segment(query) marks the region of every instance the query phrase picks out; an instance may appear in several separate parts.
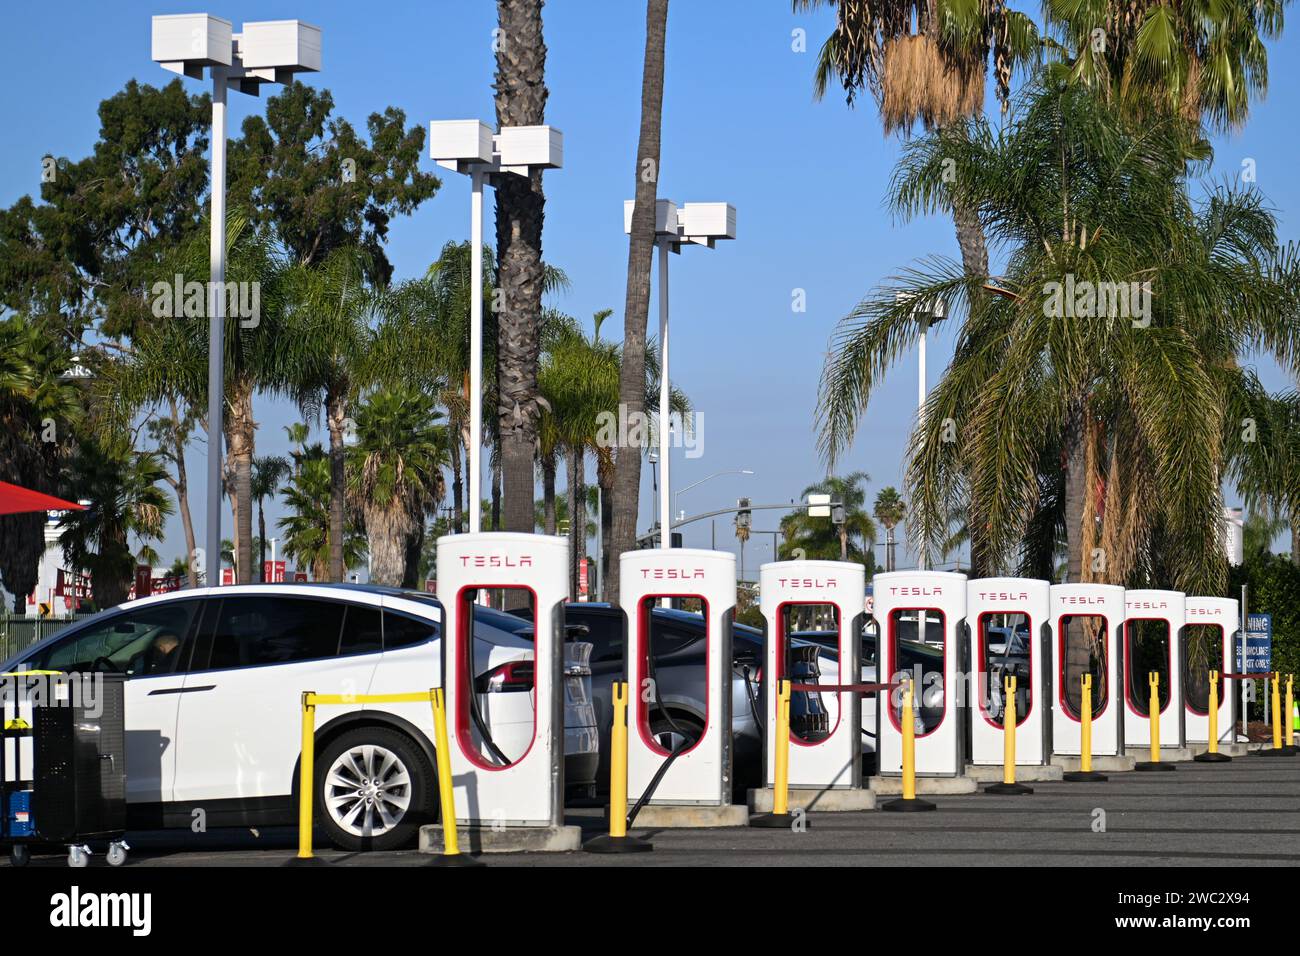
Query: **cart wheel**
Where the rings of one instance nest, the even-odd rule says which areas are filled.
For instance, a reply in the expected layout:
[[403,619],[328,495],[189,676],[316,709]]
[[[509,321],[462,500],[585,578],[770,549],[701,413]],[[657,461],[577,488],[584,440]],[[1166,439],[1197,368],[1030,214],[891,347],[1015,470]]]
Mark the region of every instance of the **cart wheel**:
[[126,862],[128,854],[126,847],[120,843],[113,842],[109,845],[106,856],[107,863],[111,866],[121,866]]
[[24,845],[14,845],[10,851],[11,866],[19,867],[26,866],[30,861],[31,855],[30,848]]
[[83,868],[88,866],[90,855],[86,847],[74,846],[69,848],[69,852],[67,860],[68,866],[74,868]]

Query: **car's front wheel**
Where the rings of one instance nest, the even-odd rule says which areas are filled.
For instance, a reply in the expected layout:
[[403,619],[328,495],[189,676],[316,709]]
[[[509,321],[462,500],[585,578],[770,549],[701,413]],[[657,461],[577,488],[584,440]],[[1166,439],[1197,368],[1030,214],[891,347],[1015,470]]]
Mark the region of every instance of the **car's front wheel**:
[[317,817],[332,843],[345,850],[392,850],[412,844],[421,825],[436,818],[436,799],[433,794],[433,772],[425,755],[409,737],[392,729],[370,727],[347,731],[327,745],[316,760],[316,791]]

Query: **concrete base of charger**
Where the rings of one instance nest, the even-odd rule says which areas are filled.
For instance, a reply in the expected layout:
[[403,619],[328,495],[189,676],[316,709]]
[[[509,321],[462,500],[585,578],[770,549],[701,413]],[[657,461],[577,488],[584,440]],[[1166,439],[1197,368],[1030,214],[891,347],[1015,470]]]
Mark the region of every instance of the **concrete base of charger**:
[[743,805],[708,806],[666,805],[648,804],[641,809],[634,820],[633,829],[703,828],[746,827],[749,821],[749,810]]
[[[1063,769],[1059,766],[1050,764],[1048,765],[1016,765],[1015,770],[1015,781],[1021,783],[1062,781]],[[980,782],[1000,782],[1003,778],[1003,767],[999,765],[969,765],[966,770],[966,775]]]
[[[822,812],[853,812],[873,810],[876,805],[876,794],[869,789],[855,788],[799,788],[791,787],[788,791],[788,809]],[[772,813],[774,802],[774,790],[770,788],[749,789],[747,799],[749,810],[754,813]]]
[[[978,781],[970,776],[942,777],[929,777],[917,776],[915,781],[917,795],[954,795],[975,793],[978,788]],[[877,776],[869,777],[869,786],[871,791],[878,795],[898,796],[903,792],[903,782],[901,776]]]
[[[577,851],[581,845],[581,829],[577,826],[510,827],[496,828],[462,826],[457,827],[458,844],[462,853],[562,852]],[[427,853],[442,853],[444,848],[442,825],[435,824],[421,827],[419,835],[419,851]]]
[[[1173,763],[1191,761],[1194,755],[1192,747],[1171,747],[1161,746],[1159,750],[1160,762]],[[1136,760],[1145,762],[1150,760],[1150,746],[1130,746],[1125,748],[1127,754]]]
[[[1137,758],[1129,756],[1100,755],[1095,755],[1091,758],[1092,770],[1103,773],[1133,771]],[[1081,768],[1081,758],[1077,756],[1063,755],[1058,754],[1052,756],[1051,760],[1053,765],[1060,767],[1064,772],[1078,772]]]

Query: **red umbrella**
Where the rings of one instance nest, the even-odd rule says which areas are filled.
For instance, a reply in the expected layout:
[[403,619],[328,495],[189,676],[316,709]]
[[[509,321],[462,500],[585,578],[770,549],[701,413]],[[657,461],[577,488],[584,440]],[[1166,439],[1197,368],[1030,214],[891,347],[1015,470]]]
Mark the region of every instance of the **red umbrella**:
[[12,514],[59,510],[84,510],[84,506],[17,486],[0,480],[0,514]]

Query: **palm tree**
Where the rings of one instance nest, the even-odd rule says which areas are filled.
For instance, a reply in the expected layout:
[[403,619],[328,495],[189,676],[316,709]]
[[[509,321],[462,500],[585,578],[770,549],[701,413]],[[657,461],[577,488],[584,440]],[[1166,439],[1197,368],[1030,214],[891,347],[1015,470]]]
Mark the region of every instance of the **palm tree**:
[[303,448],[310,434],[310,426],[302,422],[298,422],[283,427],[288,439],[295,448],[290,454],[293,464],[293,470],[295,474],[298,472],[303,455]]
[[1203,118],[1216,130],[1239,129],[1247,120],[1251,99],[1263,99],[1268,86],[1268,57],[1264,41],[1281,35],[1286,0],[1231,1],[1222,3],[1123,3],[1111,0],[1098,4],[1083,4],[1070,0],[1044,0],[1045,22],[1055,39],[1053,71],[1096,90],[1119,103],[1132,115],[1140,117],[1156,112],[1179,114],[1194,124]]
[[262,456],[254,459],[251,486],[251,493],[258,509],[259,545],[259,561],[258,580],[265,583],[267,533],[266,528],[264,502],[267,497],[275,498],[280,484],[291,472],[288,460],[281,456]]
[[[72,432],[84,415],[83,397],[77,384],[65,377],[72,356],[56,323],[19,314],[4,314],[0,323],[0,479],[46,493],[58,494],[59,469],[72,447]],[[44,536],[45,514],[0,515],[0,578],[15,600],[15,613],[23,613],[23,597],[36,589],[40,560],[46,549]]]
[[[1296,324],[1294,252],[1278,248],[1272,218],[1257,195],[1224,186],[1198,206],[1186,191],[1186,127],[1174,116],[1139,123],[1077,86],[1048,83],[1021,98],[1006,130],[995,134],[982,118],[929,134],[907,147],[892,184],[891,204],[904,217],[938,208],[952,188],[961,193],[1008,251],[1008,274],[998,279],[992,296],[949,260],[929,259],[863,301],[838,329],[820,400],[823,449],[832,460],[850,436],[876,380],[920,331],[906,296],[945,300],[963,317],[953,361],[927,403],[925,431],[913,433],[907,479],[913,513],[927,549],[938,550],[952,514],[965,507],[976,574],[1017,563],[1034,570],[1051,564],[1059,539],[1067,541],[1069,580],[1154,581],[1190,592],[1219,593],[1227,570],[1218,541],[1222,502],[1220,491],[1241,417],[1247,380],[1235,357],[1256,345],[1294,369],[1300,337]],[[953,156],[971,173],[954,185],[943,182],[944,161]],[[1069,312],[1060,311],[1065,289],[1070,289]]]
[[843,477],[832,476],[810,485],[802,491],[804,497],[814,494],[829,494],[832,500],[843,504],[845,520],[837,525],[825,517],[812,517],[803,508],[787,514],[781,521],[782,544],[778,552],[783,559],[800,555],[807,559],[830,560],[848,560],[864,564],[870,572],[876,566],[870,549],[876,538],[876,528],[870,516],[865,510],[865,491],[861,486],[870,480],[869,474],[859,471]]
[[133,578],[135,563],[129,540],[133,534],[143,542],[160,539],[164,520],[173,511],[169,498],[158,484],[165,479],[165,471],[154,454],[135,452],[125,439],[103,444],[87,438],[79,441],[65,480],[78,498],[89,502],[85,510],[66,512],[60,523],[60,542],[66,559],[72,568],[90,574],[92,595],[96,608],[108,608],[126,600]]
[[342,247],[332,252],[322,264],[294,264],[286,278],[290,303],[286,319],[292,378],[288,390],[308,417],[324,412],[329,439],[330,485],[330,539],[329,580],[343,580],[346,512],[345,439],[352,404],[375,377],[374,350],[375,332],[371,323],[379,300],[364,284],[368,259],[359,247]]
[[[1012,72],[1036,59],[1038,29],[1026,15],[1009,9],[1005,0],[964,3],[909,0],[791,0],[795,13],[830,6],[836,10],[836,28],[820,50],[814,77],[814,97],[821,99],[834,77],[842,84],[851,107],[859,91],[867,90],[875,100],[887,136],[896,133],[908,135],[918,123],[928,130],[958,122],[982,112],[990,53],[997,97],[1005,114],[1008,107]],[[944,208],[951,211],[966,273],[980,278],[988,274],[988,255],[981,224],[975,210],[955,195],[945,201]]]
[[446,490],[441,471],[446,459],[446,429],[433,423],[440,418],[430,397],[410,389],[384,387],[370,394],[356,409],[356,443],[349,451],[350,467],[349,494],[364,518],[371,560],[370,576],[374,583],[400,586],[405,576],[408,543],[421,530],[426,512],[434,508]]
[[[639,129],[635,168],[634,204],[630,230],[619,397],[620,407],[629,415],[645,415],[645,398],[647,329],[651,269],[655,238],[657,185],[660,166],[662,112],[668,0],[647,0],[646,30]],[[607,568],[603,578],[607,596],[616,600],[619,589],[619,555],[634,548],[641,479],[641,447],[619,447],[616,454],[611,498],[612,517]]]
[[[496,242],[499,274],[497,285],[503,292],[497,317],[498,355],[496,383],[499,394],[497,424],[500,457],[499,474],[503,484],[505,531],[530,532],[533,526],[534,456],[537,439],[539,336],[545,278],[542,257],[542,237],[545,201],[540,168],[524,176],[503,176],[496,186]],[[546,48],[543,37],[542,0],[497,0],[498,22],[503,41],[496,44],[496,118],[500,127],[543,125],[548,92],[545,83]]]
[[[293,559],[299,568],[309,568],[314,581],[330,581],[330,466],[327,453],[320,442],[305,446],[299,471],[282,490],[286,513],[277,524],[284,542],[283,551],[287,558]],[[343,548],[345,567],[350,569],[359,565],[365,557],[365,537],[357,526],[354,516],[349,513],[345,525]]]
[[874,503],[873,512],[876,518],[886,528],[886,571],[892,571],[896,569],[894,529],[906,516],[906,504],[893,486],[888,486],[878,493]]

